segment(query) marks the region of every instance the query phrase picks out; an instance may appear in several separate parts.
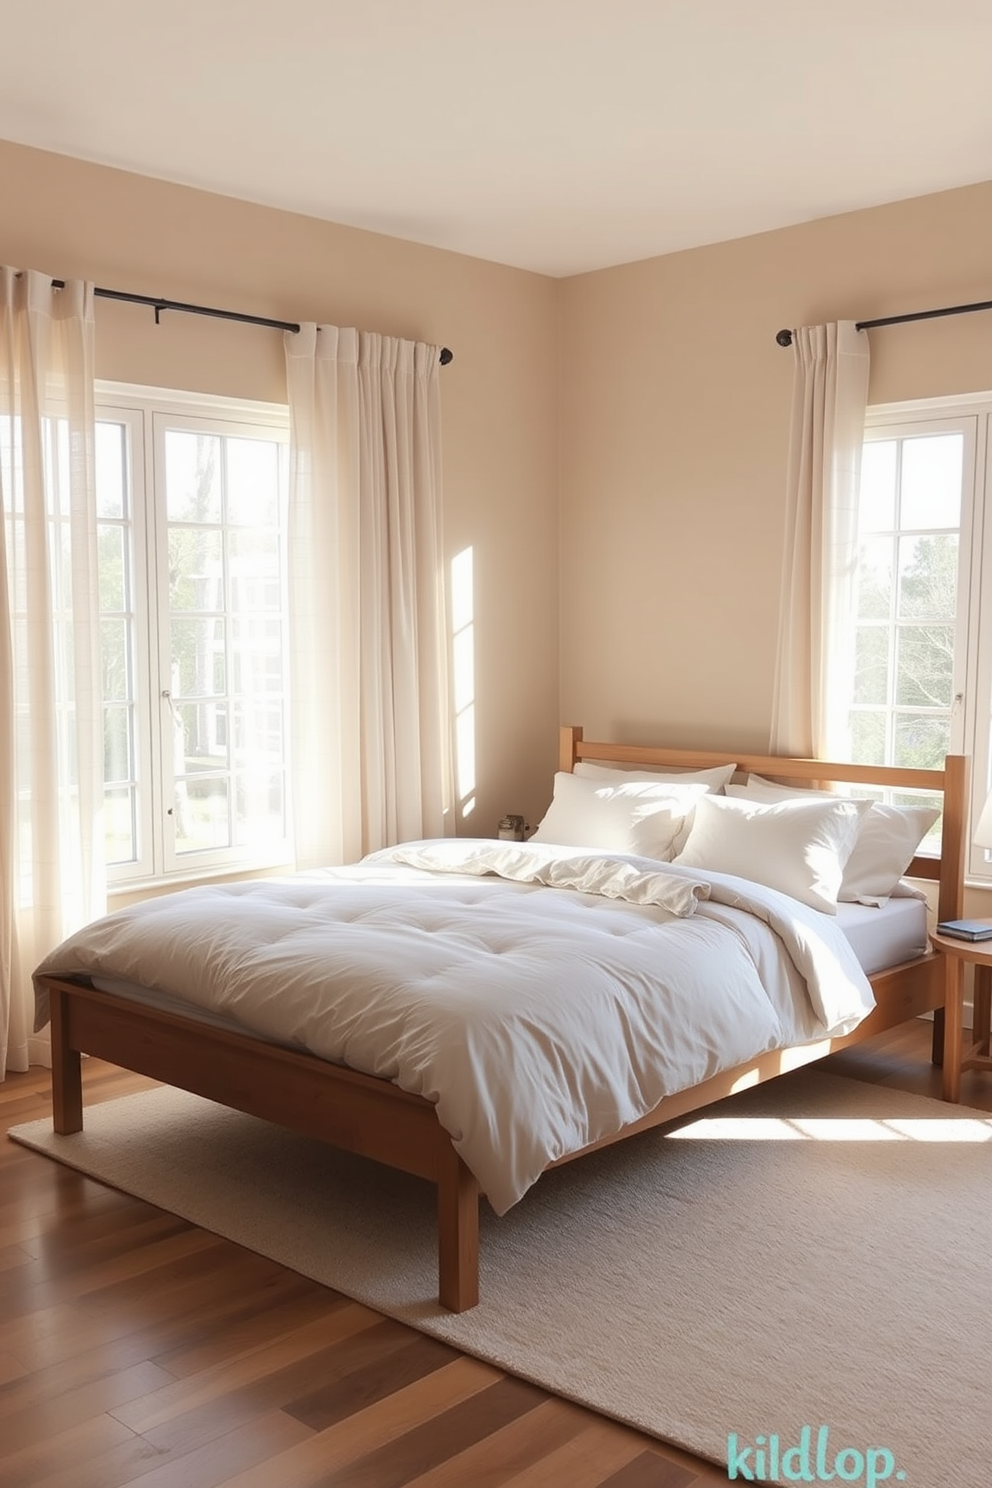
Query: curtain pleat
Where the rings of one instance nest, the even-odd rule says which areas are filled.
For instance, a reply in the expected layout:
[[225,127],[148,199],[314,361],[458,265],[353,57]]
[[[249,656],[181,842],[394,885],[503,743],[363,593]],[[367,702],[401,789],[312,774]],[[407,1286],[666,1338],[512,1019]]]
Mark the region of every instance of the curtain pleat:
[[394,842],[444,834],[450,821],[451,756],[446,715],[447,674],[440,516],[440,415],[437,347],[348,330],[309,325],[286,337],[291,436],[289,552],[292,688],[291,735],[296,855],[299,867],[349,861]]
[[103,741],[95,471],[93,287],[73,280],[53,291],[48,275],[2,267],[0,271],[0,494],[3,504],[2,616],[0,620],[0,1001],[0,1069],[23,1070],[34,1062],[48,1062],[47,1035],[33,1035],[31,972],[43,955],[80,925],[106,911],[103,839]]
[[781,605],[772,712],[771,751],[844,760],[850,756],[849,707],[853,691],[857,554],[858,493],[870,364],[869,340],[851,321],[798,329],[793,335],[794,370]]

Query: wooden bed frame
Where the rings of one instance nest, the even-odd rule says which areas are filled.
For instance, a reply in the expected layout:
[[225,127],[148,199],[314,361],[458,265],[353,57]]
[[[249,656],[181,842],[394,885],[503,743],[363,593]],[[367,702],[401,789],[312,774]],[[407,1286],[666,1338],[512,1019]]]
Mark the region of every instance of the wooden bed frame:
[[[54,1129],[63,1135],[83,1129],[80,1054],[86,1053],[432,1181],[437,1187],[440,1304],[457,1313],[478,1303],[478,1186],[436,1118],[434,1106],[387,1081],[345,1069],[312,1056],[126,1002],[82,984],[55,977],[44,979],[51,997]],[[843,784],[892,787],[943,794],[944,807],[941,857],[913,859],[911,876],[939,881],[939,919],[958,918],[962,910],[968,760],[949,755],[943,770],[892,769],[732,752],[718,753],[585,742],[579,727],[561,729],[559,769],[571,771],[577,761],[611,762],[637,767],[708,767],[736,757],[739,769],[799,785]],[[934,1059],[941,1062],[944,1000],[941,958],[931,953],[871,977],[877,1008],[852,1034],[766,1054],[665,1099],[651,1113],[596,1147],[667,1122],[928,1011],[935,1012]]]

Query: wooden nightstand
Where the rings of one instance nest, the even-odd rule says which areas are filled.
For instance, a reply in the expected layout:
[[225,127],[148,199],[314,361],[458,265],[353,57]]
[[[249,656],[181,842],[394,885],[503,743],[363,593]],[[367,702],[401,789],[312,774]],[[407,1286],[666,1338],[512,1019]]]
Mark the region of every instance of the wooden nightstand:
[[[973,942],[933,932],[929,938],[934,949],[943,955],[945,972],[945,1013],[943,1047],[943,1099],[952,1102],[959,1102],[961,1072],[967,1069],[992,1069],[990,1050],[990,1020],[992,1016],[992,940]],[[964,973],[965,962],[974,964],[974,997],[973,1040],[969,1046],[962,1046]]]

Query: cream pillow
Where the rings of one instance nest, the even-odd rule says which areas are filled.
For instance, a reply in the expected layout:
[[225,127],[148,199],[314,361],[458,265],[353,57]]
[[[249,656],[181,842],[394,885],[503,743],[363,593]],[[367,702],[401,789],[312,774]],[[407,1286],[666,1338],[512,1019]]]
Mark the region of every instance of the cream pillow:
[[[704,786],[706,791],[718,792],[724,789],[736,770],[736,762],[698,770],[631,770],[621,767],[580,762],[575,765],[574,773],[582,778],[613,782],[686,785],[690,784]],[[670,856],[674,856],[684,848],[692,823],[691,805],[676,835]]]
[[696,801],[708,788],[704,782],[675,783],[624,779],[615,782],[579,777],[567,771],[555,775],[553,801],[530,841],[633,854],[669,862],[674,855],[676,839]]
[[834,915],[844,868],[856,842],[862,820],[871,803],[829,798],[766,803],[734,796],[703,795],[696,804],[693,824],[685,848],[675,859],[677,864],[738,876],[783,892],[815,909]]
[[[931,807],[897,806],[873,801],[862,822],[856,843],[844,870],[838,901],[880,905],[898,891],[901,880],[923,839],[940,816],[939,810]],[[727,794],[765,802],[805,799],[842,799],[833,793],[813,792],[778,785],[751,774],[744,786],[727,786]]]

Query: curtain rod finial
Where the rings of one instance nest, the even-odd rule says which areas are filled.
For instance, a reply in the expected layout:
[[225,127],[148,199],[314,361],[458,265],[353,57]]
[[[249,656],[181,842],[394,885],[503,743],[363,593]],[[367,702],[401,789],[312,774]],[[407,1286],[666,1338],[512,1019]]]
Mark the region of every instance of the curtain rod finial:
[[779,346],[786,347],[792,344],[793,336],[792,331],[788,329],[782,329],[776,335],[776,341]]
[[447,365],[453,360],[453,353],[448,347],[442,347],[439,356],[439,361],[442,366]]

